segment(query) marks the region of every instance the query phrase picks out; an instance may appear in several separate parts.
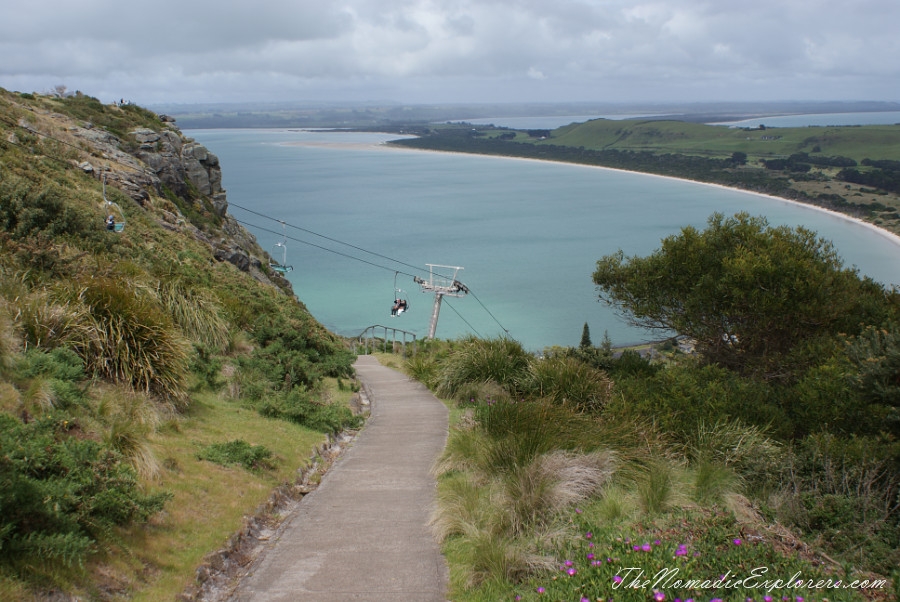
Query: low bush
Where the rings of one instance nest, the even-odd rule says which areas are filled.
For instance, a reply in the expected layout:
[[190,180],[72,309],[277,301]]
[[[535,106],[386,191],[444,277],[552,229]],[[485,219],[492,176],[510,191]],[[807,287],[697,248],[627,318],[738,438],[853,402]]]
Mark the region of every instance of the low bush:
[[237,439],[226,443],[215,443],[204,447],[197,455],[199,459],[208,461],[225,466],[238,465],[248,470],[260,470],[272,468],[272,451],[262,445],[252,445],[241,439]]
[[71,565],[81,565],[99,536],[108,536],[114,526],[143,522],[161,509],[169,497],[168,493],[146,494],[141,491],[135,473],[118,453],[92,440],[69,436],[69,431],[78,432],[76,423],[49,415],[25,424],[5,414],[0,414],[0,505],[0,561],[26,572],[32,567],[58,561]]
[[326,433],[335,433],[346,428],[357,428],[361,423],[362,418],[353,414],[349,407],[336,403],[330,403],[317,401],[310,392],[296,387],[290,391],[273,394],[254,405],[262,416],[286,420]]

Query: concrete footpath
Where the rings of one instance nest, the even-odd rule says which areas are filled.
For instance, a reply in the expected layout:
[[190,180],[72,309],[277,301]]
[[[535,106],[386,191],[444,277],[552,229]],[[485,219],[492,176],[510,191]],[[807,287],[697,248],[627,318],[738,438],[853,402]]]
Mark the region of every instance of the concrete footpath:
[[447,566],[427,525],[435,498],[435,481],[428,471],[445,445],[448,428],[448,409],[423,386],[397,371],[382,366],[373,356],[360,356],[354,366],[368,393],[371,406],[371,416],[348,450],[334,463],[317,489],[305,497],[256,561],[231,598],[235,602],[279,601],[326,602],[353,600],[377,602],[442,602],[446,601]]

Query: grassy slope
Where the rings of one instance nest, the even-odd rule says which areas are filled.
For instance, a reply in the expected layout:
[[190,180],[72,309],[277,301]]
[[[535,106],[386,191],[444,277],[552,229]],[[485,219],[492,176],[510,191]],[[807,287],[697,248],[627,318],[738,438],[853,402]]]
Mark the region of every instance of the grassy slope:
[[[16,416],[46,411],[30,398],[32,380],[15,373],[15,365],[24,357],[21,341],[27,338],[17,320],[17,304],[25,298],[43,302],[42,291],[59,291],[104,280],[125,291],[177,280],[214,301],[229,325],[231,350],[220,358],[239,373],[238,357],[248,357],[252,349],[245,332],[260,315],[303,331],[322,356],[341,344],[309,315],[301,303],[276,287],[259,282],[230,264],[215,260],[208,240],[228,238],[198,200],[194,204],[195,212],[180,225],[162,227],[167,216],[182,214],[172,197],[152,195],[140,206],[111,185],[106,195],[123,207],[127,217],[126,231],[116,236],[103,231],[104,203],[100,181],[74,166],[84,161],[118,170],[130,168],[106,153],[71,135],[72,128],[92,123],[95,130],[111,132],[127,146],[131,131],[140,126],[160,130],[167,126],[142,109],[105,106],[88,97],[61,99],[0,93],[0,181],[9,184],[6,194],[59,200],[68,217],[67,231],[44,230],[37,236],[0,231],[0,336],[14,340],[6,352],[0,347],[0,410]],[[197,566],[241,527],[243,516],[255,512],[279,483],[292,482],[327,435],[296,424],[262,417],[243,400],[229,398],[226,387],[218,392],[188,392],[187,412],[171,415],[161,400],[149,399],[150,411],[162,421],[146,440],[160,468],[156,474],[141,479],[145,492],[168,491],[175,497],[147,524],[128,528],[101,542],[84,567],[30,566],[26,577],[0,566],[0,599],[27,599],[50,584],[88,599],[108,599],[121,596],[143,600],[171,600],[192,582]],[[110,428],[99,408],[105,403],[112,408],[131,394],[124,386],[96,380],[82,382],[87,402],[65,410],[82,426],[79,436],[102,441]],[[265,446],[275,454],[272,470],[253,471],[216,465],[196,458],[203,445],[239,439]],[[351,393],[326,378],[319,397],[346,404]],[[193,388],[199,381],[193,375],[183,386]]]

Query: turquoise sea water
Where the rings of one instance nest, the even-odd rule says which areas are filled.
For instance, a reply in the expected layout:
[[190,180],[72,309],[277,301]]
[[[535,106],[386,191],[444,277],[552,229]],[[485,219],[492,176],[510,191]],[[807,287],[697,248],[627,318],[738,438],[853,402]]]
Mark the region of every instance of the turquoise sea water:
[[[833,241],[847,264],[886,284],[900,283],[900,245],[866,227],[813,209],[737,191],[663,178],[567,164],[397,149],[380,144],[394,135],[276,130],[193,130],[186,132],[220,158],[231,214],[248,225],[268,251],[280,238],[280,224],[238,209],[237,204],[287,223],[289,275],[297,295],[323,325],[342,335],[354,335],[376,323],[427,335],[434,296],[420,292],[411,275],[425,276],[426,263],[465,267],[458,276],[475,295],[444,301],[437,330],[438,338],[452,338],[470,333],[491,337],[507,333],[535,352],[549,345],[577,345],[586,321],[596,344],[607,330],[615,345],[645,341],[657,336],[630,327],[611,309],[598,302],[591,276],[597,259],[621,248],[627,255],[645,255],[658,248],[661,239],[690,224],[702,228],[711,212],[764,214],[772,224],[804,225]],[[411,310],[397,319],[389,316],[396,281],[411,303]],[[354,246],[342,244],[291,227],[295,226]]]

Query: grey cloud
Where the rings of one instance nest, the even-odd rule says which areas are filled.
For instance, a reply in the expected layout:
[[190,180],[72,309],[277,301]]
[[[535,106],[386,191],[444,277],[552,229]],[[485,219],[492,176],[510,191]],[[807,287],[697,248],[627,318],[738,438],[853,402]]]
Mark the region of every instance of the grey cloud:
[[614,100],[658,94],[743,97],[770,93],[775,98],[836,96],[852,90],[854,98],[897,99],[896,82],[900,73],[900,43],[894,30],[900,19],[900,4],[894,0],[860,0],[851,7],[836,0],[760,0],[740,3],[705,0],[391,0],[259,0],[242,3],[160,0],[151,6],[107,0],[80,3],[52,0],[21,6],[19,0],[0,0],[0,56],[0,87],[48,89],[59,82],[95,95],[94,87],[140,98],[201,101],[204,93],[215,99],[336,94],[370,97],[374,92],[391,94],[401,101],[436,101],[452,96],[479,100],[520,100],[557,95],[560,100]]

